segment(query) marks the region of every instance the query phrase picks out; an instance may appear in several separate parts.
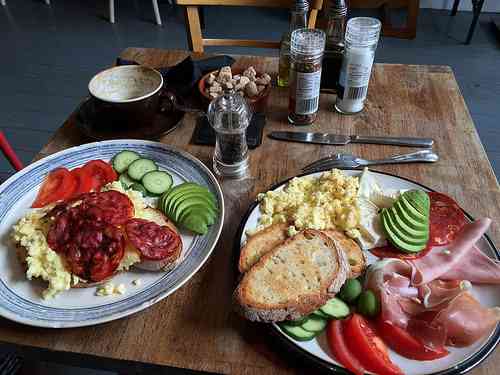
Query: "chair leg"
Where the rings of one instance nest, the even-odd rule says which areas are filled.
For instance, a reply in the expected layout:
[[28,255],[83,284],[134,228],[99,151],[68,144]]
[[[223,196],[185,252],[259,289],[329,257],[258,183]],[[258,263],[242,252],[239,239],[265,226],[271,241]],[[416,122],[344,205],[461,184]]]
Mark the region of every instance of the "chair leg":
[[115,11],[114,0],[109,0],[109,19],[110,23],[114,24],[115,22]]
[[161,18],[158,5],[158,1],[156,0],[152,0],[154,12],[155,13],[155,17],[157,25],[161,26],[162,24]]
[[202,35],[201,33],[200,20],[197,6],[186,6],[186,11],[188,31],[188,42],[190,49],[194,52],[204,52]]
[[455,16],[457,14],[458,8],[460,1],[461,0],[455,0],[452,8],[451,15],[451,16]]
[[473,0],[473,20],[469,29],[466,41],[466,44],[470,44],[477,24],[484,2],[484,0]]

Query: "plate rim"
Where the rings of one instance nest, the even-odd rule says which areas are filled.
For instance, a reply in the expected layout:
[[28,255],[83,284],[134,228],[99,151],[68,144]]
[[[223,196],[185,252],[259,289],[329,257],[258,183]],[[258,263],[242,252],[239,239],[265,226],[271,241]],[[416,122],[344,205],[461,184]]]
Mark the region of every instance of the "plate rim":
[[[178,154],[194,163],[199,168],[207,175],[215,190],[221,203],[220,212],[220,224],[216,231],[214,240],[206,254],[193,269],[190,273],[169,291],[161,293],[155,297],[151,297],[143,303],[119,313],[111,314],[105,317],[92,319],[84,321],[68,321],[50,322],[20,317],[5,310],[0,306],[0,316],[11,321],[33,327],[50,328],[72,328],[98,325],[123,318],[141,311],[159,302],[175,292],[189,281],[200,269],[207,261],[212,254],[220,238],[224,223],[225,213],[225,201],[221,186],[213,173],[203,162],[193,155],[186,151],[174,146],[155,141],[136,139],[122,139],[99,141],[87,143],[63,149],[48,155],[30,164],[21,170],[11,176],[0,185],[0,191],[32,170],[62,155],[85,149],[90,149],[105,144],[144,145],[148,145],[165,149]],[[102,305],[104,308],[107,304]]]
[[[467,373],[482,363],[495,349],[500,341],[500,324],[497,325],[494,332],[486,343],[476,352],[472,356],[456,365],[445,370],[431,373],[427,375],[459,375]],[[328,362],[316,356],[289,340],[272,323],[270,332],[280,343],[299,355],[304,359],[309,361],[322,368],[337,374],[350,374],[345,368]],[[239,258],[241,247],[241,239],[244,229],[249,217],[256,207],[260,203],[255,199],[250,205],[241,220],[238,228],[236,234],[233,247],[234,254],[238,254],[235,258]],[[274,190],[284,185],[294,178],[298,178],[310,175],[324,172],[331,169],[321,169],[311,173],[303,173],[287,178],[276,183],[269,187],[267,191]],[[436,190],[414,180],[391,173],[381,171],[374,169],[370,169],[370,171],[404,180],[417,185],[432,192],[436,192]],[[500,259],[500,252],[486,232],[483,236],[492,248],[497,258]],[[363,172],[362,170],[353,168],[336,168],[345,171]],[[460,207],[469,220],[474,220],[473,216]]]

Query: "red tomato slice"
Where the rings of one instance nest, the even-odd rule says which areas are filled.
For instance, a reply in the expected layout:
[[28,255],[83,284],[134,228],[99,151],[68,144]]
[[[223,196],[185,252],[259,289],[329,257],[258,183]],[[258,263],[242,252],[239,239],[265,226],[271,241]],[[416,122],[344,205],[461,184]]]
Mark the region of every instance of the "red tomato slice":
[[75,197],[81,195],[79,194],[87,193],[91,191],[93,186],[93,180],[88,170],[87,170],[82,167],[71,170],[71,174],[75,177],[76,181],[76,188],[74,194]]
[[74,193],[77,183],[75,178],[67,168],[57,168],[48,174],[39,191],[35,200],[32,205],[32,208],[40,208],[45,206],[50,203],[70,198]]
[[106,162],[102,160],[93,160],[86,163],[83,168],[89,173],[93,180],[92,190],[98,191],[105,185],[110,182],[114,181],[118,178],[117,174],[111,166],[111,165]]
[[365,370],[359,361],[351,352],[348,348],[345,339],[342,322],[341,320],[332,320],[328,323],[327,330],[327,339],[330,350],[337,361],[341,363],[346,368],[356,375],[364,375]]
[[444,357],[450,353],[443,347],[431,349],[424,346],[420,341],[405,330],[386,321],[381,318],[377,319],[377,332],[388,346],[397,353],[407,358],[424,361],[428,360],[432,360]]
[[344,321],[343,325],[345,336],[349,338],[346,342],[349,349],[356,357],[366,369],[379,375],[402,375],[403,373],[400,368],[391,361],[389,357],[387,347],[370,326],[365,319],[358,314],[353,314],[351,317]]

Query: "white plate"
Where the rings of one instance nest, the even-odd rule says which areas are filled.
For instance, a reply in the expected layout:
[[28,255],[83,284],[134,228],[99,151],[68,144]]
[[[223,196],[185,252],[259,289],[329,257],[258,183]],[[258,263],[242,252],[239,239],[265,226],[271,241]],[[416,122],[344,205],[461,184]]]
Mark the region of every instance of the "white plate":
[[[498,326],[491,335],[480,342],[465,348],[448,348],[451,354],[441,359],[430,361],[417,361],[407,359],[390,350],[390,358],[408,375],[441,374],[454,374],[465,373],[485,359],[495,348],[500,339],[500,327]],[[277,324],[269,325],[284,344],[296,352],[320,366],[330,369],[334,372],[341,373],[347,373],[345,369],[330,356],[325,333],[322,334],[312,341],[304,342],[296,341],[281,331]],[[383,189],[423,189],[428,191],[432,190],[418,183],[385,173],[373,172]],[[472,294],[485,306],[500,306],[500,287],[492,285],[473,285]],[[245,231],[256,227],[260,214],[258,204],[254,203],[250,208],[241,225],[239,234],[240,246],[246,241]],[[499,259],[500,255],[492,242],[488,237],[484,236],[477,245],[492,258]],[[359,176],[362,171],[352,170],[343,170],[347,174],[353,176]],[[368,263],[374,262],[377,258],[366,251]],[[286,181],[273,187],[272,190],[283,188]],[[311,176],[316,176],[321,173],[316,173]]]
[[[86,326],[102,323],[120,318],[142,310],[165,298],[188,281],[209,257],[216,244],[222,229],[224,218],[224,203],[221,188],[210,170],[194,157],[187,153],[157,142],[130,140],[117,140],[92,143],[64,150],[33,163],[4,182],[0,187],[0,316],[28,325],[55,328]],[[46,174],[54,168],[63,166],[69,168],[78,167],[93,159],[110,160],[114,155],[123,150],[131,150],[155,161],[162,170],[166,170],[173,176],[175,185],[186,181],[202,184],[212,191],[216,198],[220,209],[219,217],[205,236],[194,236],[186,231],[180,230],[183,244],[182,262],[171,272],[151,272],[135,270],[118,274],[111,280],[116,285],[123,283],[126,287],[126,294],[100,297],[94,295],[96,288],[73,289],[61,293],[53,299],[43,300],[40,295],[46,283],[27,280],[22,266],[18,260],[10,235],[13,224],[27,213]],[[140,286],[134,286],[132,281],[140,278],[142,282]]]

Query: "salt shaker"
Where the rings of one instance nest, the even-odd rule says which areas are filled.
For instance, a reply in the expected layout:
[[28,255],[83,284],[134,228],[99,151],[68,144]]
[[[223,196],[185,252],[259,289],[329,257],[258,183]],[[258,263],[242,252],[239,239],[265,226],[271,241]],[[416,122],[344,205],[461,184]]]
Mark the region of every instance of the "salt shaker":
[[359,17],[348,20],[345,38],[345,48],[344,57],[341,68],[335,109],[341,113],[347,114],[351,114],[359,112],[364,108],[364,104],[367,94],[369,81],[371,73],[375,52],[378,43],[381,27],[381,23],[378,19],[367,17]]
[[249,164],[248,161],[248,148],[246,136],[246,131],[252,116],[252,112],[245,99],[240,95],[236,94],[232,91],[226,91],[225,93],[212,101],[209,106],[208,111],[208,119],[216,134],[216,144],[213,159],[213,168],[216,173],[222,177],[235,178],[242,178],[248,175]]

